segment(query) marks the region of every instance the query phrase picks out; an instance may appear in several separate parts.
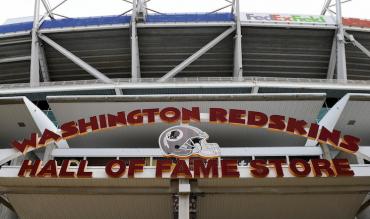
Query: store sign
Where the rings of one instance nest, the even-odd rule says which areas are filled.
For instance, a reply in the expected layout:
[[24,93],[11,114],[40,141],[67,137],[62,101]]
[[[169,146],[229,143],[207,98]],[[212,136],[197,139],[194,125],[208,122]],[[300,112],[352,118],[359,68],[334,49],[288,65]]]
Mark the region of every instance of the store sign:
[[316,15],[302,15],[280,14],[272,14],[252,13],[241,13],[241,17],[240,18],[241,22],[260,22],[279,23],[300,24],[316,24],[335,25],[335,21],[332,17],[328,16]]
[[[60,132],[57,133],[47,129],[39,137],[37,133],[32,133],[30,138],[19,141],[13,141],[13,147],[24,153],[46,145],[78,136],[114,128],[120,128],[131,126],[145,125],[159,122],[164,123],[177,124],[165,130],[159,130],[158,144],[163,152],[163,159],[156,160],[155,171],[155,177],[162,178],[165,173],[167,178],[213,178],[232,177],[239,178],[241,173],[238,167],[238,160],[219,159],[221,154],[219,144],[208,142],[209,135],[200,129],[189,124],[204,122],[216,124],[225,124],[236,125],[240,127],[264,128],[272,131],[283,132],[318,141],[322,143],[331,145],[339,150],[349,153],[358,152],[360,139],[354,136],[343,134],[337,130],[330,130],[315,123],[309,123],[305,121],[281,115],[268,115],[262,112],[237,109],[209,108],[207,113],[201,113],[200,107],[184,108],[167,107],[162,109],[155,108],[147,109],[139,109],[128,112],[118,112],[114,114],[104,114],[93,116],[88,119],[81,119],[64,123],[60,127]],[[25,160],[19,170],[18,177],[58,177],[62,178],[75,177],[81,178],[85,177],[90,178],[94,177],[92,172],[87,171],[88,161],[84,160],[77,162],[78,167],[71,168],[72,160],[63,160],[59,166],[56,160],[50,160],[43,164],[40,160],[33,161]],[[354,176],[347,159],[335,159],[331,160],[321,159],[312,159],[308,161],[300,159],[292,159],[288,165],[290,174],[297,177],[314,176],[324,176],[332,177],[341,176]],[[131,178],[145,171],[145,158],[135,160],[112,160],[105,165],[105,173],[107,177],[116,178]],[[248,174],[253,177],[267,177],[273,168],[277,177],[284,177],[283,165],[287,163],[283,160],[257,160],[251,160]]]
[[[188,160],[180,159],[175,160],[175,162],[171,159],[161,159],[156,162],[154,177],[159,178],[231,178],[240,178],[241,172],[239,168],[237,160],[223,159],[219,162],[219,159],[196,159],[192,160],[192,165],[189,165]],[[56,178],[94,178],[93,172],[87,170],[88,160],[83,160],[78,163],[78,168],[71,168],[72,160],[63,160],[61,166],[58,166],[56,160],[49,160],[43,166],[41,160],[37,160],[33,162],[29,160],[25,160],[20,169],[18,175],[20,177],[39,177],[43,178],[47,177]],[[292,159],[288,165],[290,174],[296,177],[305,177],[309,176],[322,177],[334,177],[355,176],[347,159],[334,159],[330,161],[325,159],[312,159],[308,161],[300,159]],[[145,163],[144,159],[126,161],[122,160],[112,160],[107,163],[104,170],[107,178],[134,178],[148,170],[144,168]],[[247,174],[253,177],[263,178],[268,176],[270,172],[274,172],[276,177],[285,177],[282,165],[286,164],[284,160],[277,160],[273,159],[267,160],[251,160]]]
[[[262,128],[278,132],[282,132],[303,137],[308,139],[315,140],[321,143],[330,145],[339,150],[349,153],[354,153],[358,151],[360,139],[354,136],[345,134],[338,130],[331,130],[319,125],[315,123],[310,123],[306,121],[281,115],[268,115],[262,112],[254,111],[248,111],[244,109],[235,109],[209,108],[207,113],[201,113],[200,107],[185,108],[168,107],[160,109],[158,108],[142,109],[138,109],[128,112],[121,111],[114,114],[104,114],[92,116],[88,119],[80,119],[76,121],[71,121],[61,124],[58,134],[46,128],[40,136],[36,133],[31,133],[30,137],[21,141],[15,140],[12,143],[12,147],[21,152],[26,153],[31,150],[46,146],[51,143],[69,139],[76,137],[116,128],[123,128],[129,126],[140,126],[155,123],[184,124],[206,122],[214,124],[227,124],[241,127]],[[165,150],[164,146],[172,148],[173,142],[179,140],[181,135],[172,137],[168,134],[174,130],[170,129],[163,133],[163,137],[166,141],[160,139],[160,146]],[[203,140],[207,138],[206,134],[194,127],[187,126],[177,127],[178,133],[180,133],[186,129],[203,136]],[[202,157],[213,157],[213,155],[208,156],[205,151],[194,152]],[[165,153],[170,155],[189,156],[186,154],[177,154],[173,150]],[[212,145],[215,150],[216,145]]]

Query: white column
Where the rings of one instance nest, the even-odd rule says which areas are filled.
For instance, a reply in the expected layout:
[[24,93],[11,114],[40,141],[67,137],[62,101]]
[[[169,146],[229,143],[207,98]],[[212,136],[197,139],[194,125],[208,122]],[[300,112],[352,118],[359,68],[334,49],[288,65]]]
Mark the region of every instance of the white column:
[[30,85],[33,86],[39,86],[40,79],[39,72],[39,44],[38,39],[37,32],[39,25],[39,18],[40,4],[40,0],[35,0],[34,17],[32,32],[31,56],[30,77]]
[[345,44],[344,31],[342,21],[341,4],[341,0],[336,0],[336,16],[338,29],[337,38],[337,79],[342,80],[347,80],[347,68],[346,63]]
[[236,31],[235,41],[234,54],[234,72],[233,74],[234,78],[239,79],[243,77],[242,55],[242,36],[241,32],[240,15],[239,4],[239,0],[236,0],[235,3],[235,9]]
[[190,215],[190,187],[189,180],[185,179],[179,179],[179,203],[178,218],[181,219],[189,219]]

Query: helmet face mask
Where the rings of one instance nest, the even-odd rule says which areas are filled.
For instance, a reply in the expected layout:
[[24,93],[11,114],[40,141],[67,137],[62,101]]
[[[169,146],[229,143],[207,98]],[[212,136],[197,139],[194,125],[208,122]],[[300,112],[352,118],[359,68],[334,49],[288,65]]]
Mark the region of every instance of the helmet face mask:
[[204,132],[198,128],[188,125],[180,125],[178,126],[171,127],[162,132],[159,138],[159,145],[163,151],[167,156],[184,157],[196,156],[205,157],[216,157],[220,156],[220,149],[217,143],[208,143],[207,141],[209,137],[207,133]]

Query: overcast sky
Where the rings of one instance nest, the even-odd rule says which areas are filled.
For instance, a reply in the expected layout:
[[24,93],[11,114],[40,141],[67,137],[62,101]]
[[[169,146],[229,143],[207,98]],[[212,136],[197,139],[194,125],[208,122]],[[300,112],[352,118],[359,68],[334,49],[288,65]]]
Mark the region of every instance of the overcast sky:
[[[241,4],[241,11],[246,12],[288,13],[303,14],[319,14],[325,1],[326,0],[240,0]],[[82,17],[106,15],[117,15],[129,9],[131,5],[121,0],[69,0],[54,12],[69,17]],[[152,0],[148,3],[148,7],[161,12],[166,13],[191,12],[210,12],[228,4],[225,0]],[[33,16],[33,10],[34,0],[0,0],[0,24],[11,18]],[[343,16],[348,17],[366,18],[370,20],[370,0],[353,0],[343,5]],[[52,7],[55,6],[63,0],[48,0]],[[222,11],[231,10],[229,8]]]

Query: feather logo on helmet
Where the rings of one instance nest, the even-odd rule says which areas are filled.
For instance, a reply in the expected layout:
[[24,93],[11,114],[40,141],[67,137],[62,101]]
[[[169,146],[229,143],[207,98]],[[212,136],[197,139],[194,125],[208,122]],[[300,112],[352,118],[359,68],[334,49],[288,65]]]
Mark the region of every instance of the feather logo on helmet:
[[197,156],[207,158],[220,157],[220,146],[216,143],[209,143],[207,142],[209,135],[198,128],[188,125],[177,125],[169,128],[163,131],[159,137],[159,145],[162,150],[165,154],[165,156],[182,157],[188,157]]

